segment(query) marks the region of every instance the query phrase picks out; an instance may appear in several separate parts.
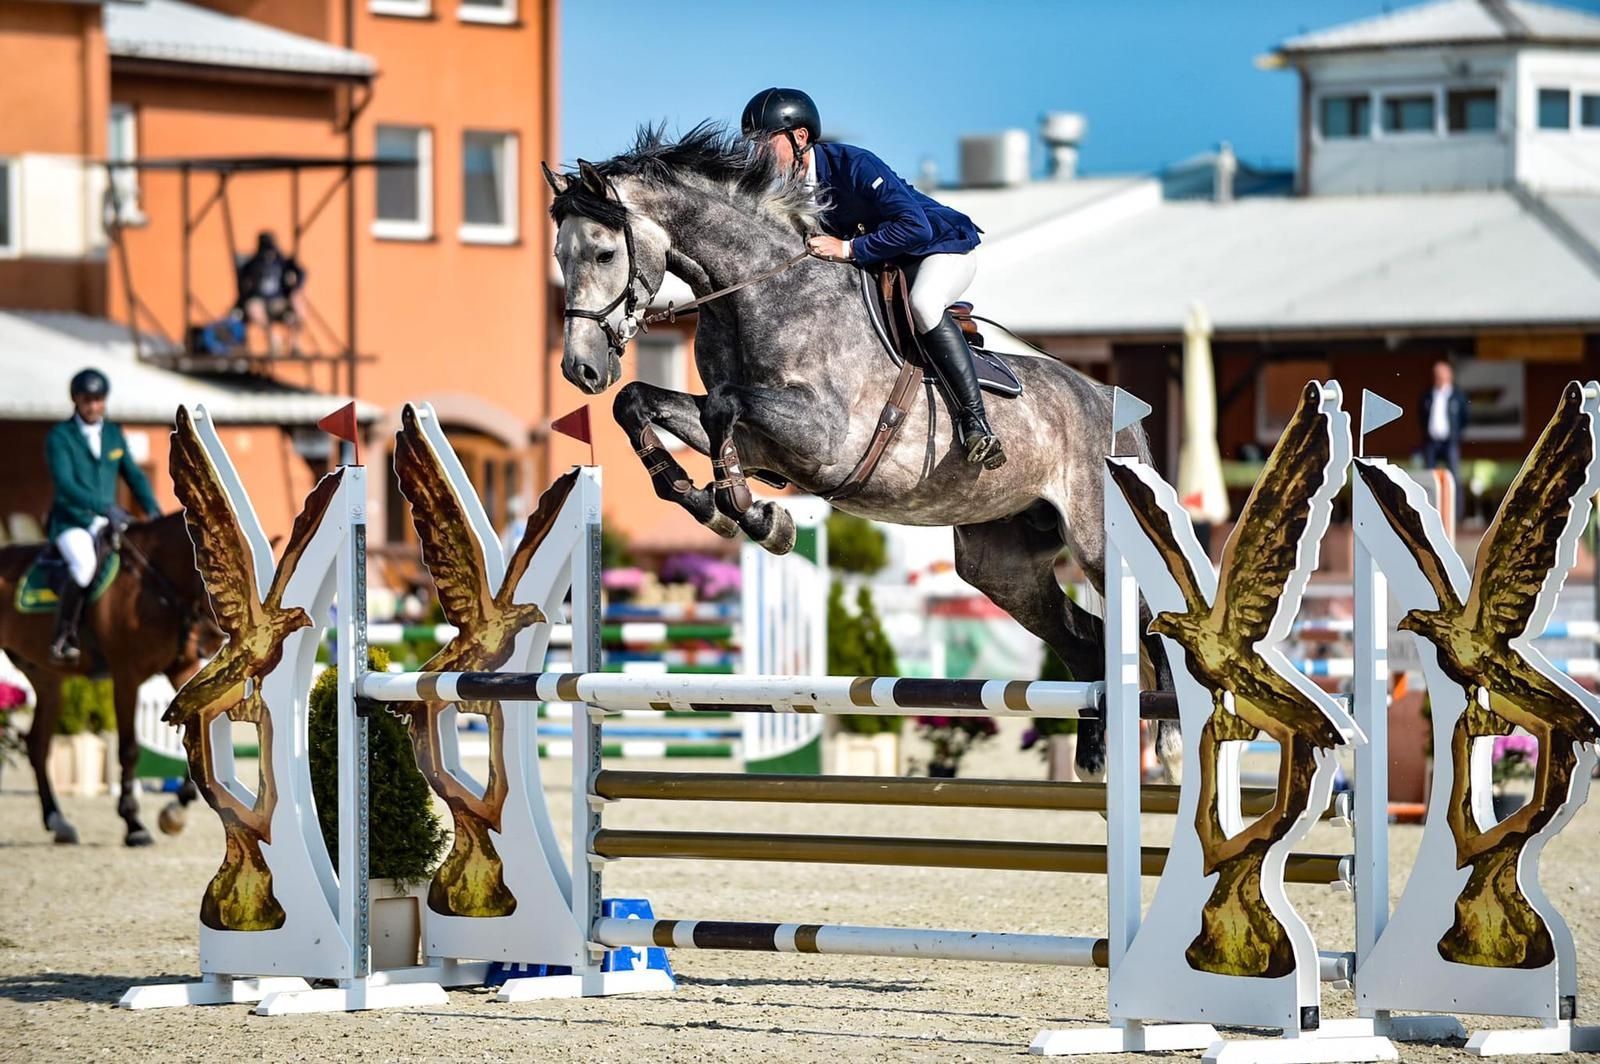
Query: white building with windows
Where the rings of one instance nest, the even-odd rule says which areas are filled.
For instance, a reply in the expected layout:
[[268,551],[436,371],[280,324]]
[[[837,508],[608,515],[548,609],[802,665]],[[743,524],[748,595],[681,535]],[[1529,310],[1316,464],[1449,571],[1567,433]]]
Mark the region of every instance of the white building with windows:
[[1536,191],[1600,191],[1600,18],[1569,9],[1519,0],[1441,0],[1422,6],[1291,38],[1264,61],[1267,66],[1289,66],[1301,75],[1301,135],[1299,165],[1303,192],[1311,195],[1476,190],[1517,184]]

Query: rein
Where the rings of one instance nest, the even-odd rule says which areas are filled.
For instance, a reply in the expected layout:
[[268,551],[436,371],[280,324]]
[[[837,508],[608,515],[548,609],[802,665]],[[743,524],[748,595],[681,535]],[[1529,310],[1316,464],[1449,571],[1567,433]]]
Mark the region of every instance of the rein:
[[[638,303],[636,288],[639,278],[632,224],[625,214],[623,222],[623,233],[628,266],[628,278],[623,290],[603,308],[596,310],[567,307],[564,312],[564,319],[576,318],[596,321],[604,332],[611,350],[620,358],[628,342],[641,331],[648,331],[650,326],[664,322],[674,323],[680,315],[697,312],[699,307],[741,290],[767,281],[790,269],[810,255],[809,250],[802,250],[775,268],[692,300],[679,307],[669,303],[665,310],[648,313],[641,318],[636,312]],[[616,328],[609,322],[609,317],[619,306],[624,306],[624,316]],[[612,195],[620,202],[613,188]]]

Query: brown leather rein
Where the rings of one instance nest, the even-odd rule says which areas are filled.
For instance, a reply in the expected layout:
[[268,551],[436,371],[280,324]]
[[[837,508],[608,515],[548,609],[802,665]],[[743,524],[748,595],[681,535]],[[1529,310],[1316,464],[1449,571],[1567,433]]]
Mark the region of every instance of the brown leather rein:
[[701,306],[741,290],[764,282],[780,275],[811,255],[808,250],[802,250],[775,268],[758,275],[714,291],[704,296],[698,297],[679,307],[670,302],[666,309],[649,313],[641,321],[641,326],[647,330],[649,326],[663,322],[674,323],[679,316],[695,312]]

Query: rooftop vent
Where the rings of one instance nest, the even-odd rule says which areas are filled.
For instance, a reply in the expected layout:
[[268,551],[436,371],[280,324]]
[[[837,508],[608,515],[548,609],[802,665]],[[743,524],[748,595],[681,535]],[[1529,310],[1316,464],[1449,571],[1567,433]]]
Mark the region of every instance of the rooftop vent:
[[960,140],[960,169],[961,185],[968,187],[1002,187],[1022,185],[1028,181],[1030,173],[1030,136],[1025,130],[1007,130],[1000,133],[963,136]]
[[1048,152],[1048,175],[1055,180],[1072,180],[1076,175],[1079,151],[1079,146],[1087,131],[1087,120],[1082,114],[1070,112],[1051,112],[1042,116],[1040,134]]

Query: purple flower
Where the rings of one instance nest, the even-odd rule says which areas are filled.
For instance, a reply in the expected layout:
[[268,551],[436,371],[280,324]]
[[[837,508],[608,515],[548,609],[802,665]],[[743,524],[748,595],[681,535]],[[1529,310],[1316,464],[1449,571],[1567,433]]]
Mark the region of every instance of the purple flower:
[[1531,765],[1538,763],[1539,745],[1536,739],[1528,735],[1512,734],[1494,737],[1492,749],[1492,761],[1496,764],[1515,764],[1524,763]]

